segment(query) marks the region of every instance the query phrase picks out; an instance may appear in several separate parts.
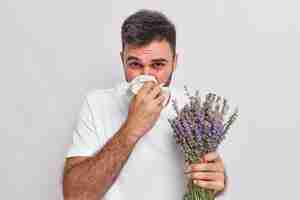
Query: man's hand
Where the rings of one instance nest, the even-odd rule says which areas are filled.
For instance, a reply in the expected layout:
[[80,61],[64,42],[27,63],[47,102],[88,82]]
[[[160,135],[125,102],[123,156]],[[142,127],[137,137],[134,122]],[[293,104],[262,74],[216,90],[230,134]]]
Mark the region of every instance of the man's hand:
[[219,193],[223,191],[225,187],[225,171],[223,162],[220,156],[217,152],[213,152],[211,153],[205,154],[203,158],[199,163],[195,164],[191,164],[186,167],[185,173],[187,177],[193,179],[193,182],[203,188],[212,189],[215,191],[215,194]]
[[139,91],[134,97],[129,107],[127,119],[125,123],[126,128],[128,128],[130,136],[133,140],[137,140],[147,133],[155,124],[158,119],[163,108],[163,103],[165,98],[161,91],[160,84],[152,81],[147,81]]

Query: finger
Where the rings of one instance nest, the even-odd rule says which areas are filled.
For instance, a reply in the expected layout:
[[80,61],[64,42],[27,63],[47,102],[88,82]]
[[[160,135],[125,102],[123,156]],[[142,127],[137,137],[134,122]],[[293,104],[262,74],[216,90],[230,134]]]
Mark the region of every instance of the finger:
[[224,188],[224,183],[223,183],[219,181],[209,181],[197,180],[193,180],[193,183],[203,188],[216,190],[217,191],[222,191]]
[[138,93],[137,95],[141,97],[145,97],[153,88],[155,86],[155,82],[153,81],[146,81],[138,92]]
[[216,152],[212,152],[205,154],[201,159],[200,157],[200,162],[205,162],[203,163],[212,162],[217,162],[219,161],[223,163],[222,160],[222,159],[219,153],[215,151]]
[[218,152],[212,152],[205,154],[203,157],[204,160],[208,162],[213,162],[214,161],[221,160],[220,156]]
[[152,99],[156,99],[158,97],[161,92],[161,88],[159,83],[158,83],[154,85],[152,90],[147,94],[147,98]]
[[200,171],[205,171],[220,172],[224,172],[224,168],[223,167],[219,162],[214,162],[216,163],[204,163],[192,164],[186,168],[185,173]]
[[165,96],[161,94],[154,100],[156,105],[158,105],[158,106],[161,110],[163,107],[163,103],[165,99]]
[[223,181],[224,183],[224,174],[220,172],[195,172],[187,174],[187,178],[200,180],[217,181]]

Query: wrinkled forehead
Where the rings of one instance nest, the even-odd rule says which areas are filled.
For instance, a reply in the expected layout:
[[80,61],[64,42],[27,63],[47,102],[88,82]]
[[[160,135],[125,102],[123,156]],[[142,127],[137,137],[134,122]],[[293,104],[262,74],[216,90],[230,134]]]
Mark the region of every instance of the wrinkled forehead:
[[143,46],[125,45],[124,52],[124,56],[125,62],[128,57],[133,57],[131,56],[138,58],[141,62],[145,63],[149,63],[152,60],[163,58],[169,61],[171,61],[172,57],[172,51],[168,42],[164,41],[154,41],[149,44]]

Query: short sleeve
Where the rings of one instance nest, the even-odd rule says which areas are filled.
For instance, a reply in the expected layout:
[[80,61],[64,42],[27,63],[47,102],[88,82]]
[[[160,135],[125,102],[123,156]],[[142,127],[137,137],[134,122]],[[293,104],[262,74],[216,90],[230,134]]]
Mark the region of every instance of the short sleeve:
[[97,150],[99,146],[98,143],[98,138],[94,120],[92,112],[91,107],[88,100],[88,96],[87,95],[82,104],[77,121],[77,122],[73,131],[73,134],[72,143],[66,155],[66,159],[67,157],[82,156],[92,156]]

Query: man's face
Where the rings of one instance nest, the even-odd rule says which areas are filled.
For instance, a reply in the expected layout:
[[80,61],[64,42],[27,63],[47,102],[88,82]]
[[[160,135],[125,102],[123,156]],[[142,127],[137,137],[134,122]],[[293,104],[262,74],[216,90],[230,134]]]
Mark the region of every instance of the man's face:
[[172,78],[172,74],[176,67],[177,61],[177,55],[174,57],[171,48],[168,42],[164,40],[160,41],[155,40],[148,44],[149,45],[141,46],[125,45],[123,52],[121,52],[121,57],[123,65],[126,81],[129,82],[139,75],[152,75],[157,79],[159,83],[164,83],[164,86],[169,86]]

